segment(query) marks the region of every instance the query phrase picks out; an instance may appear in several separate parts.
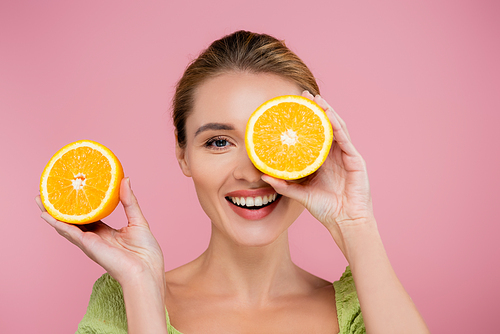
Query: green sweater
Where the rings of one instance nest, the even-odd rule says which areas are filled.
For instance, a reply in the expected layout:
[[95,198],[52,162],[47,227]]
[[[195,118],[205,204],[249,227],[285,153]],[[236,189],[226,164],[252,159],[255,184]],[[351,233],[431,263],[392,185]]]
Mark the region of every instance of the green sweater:
[[[87,312],[78,327],[77,334],[127,334],[127,321],[122,289],[119,283],[108,274],[104,274],[95,282],[88,306]],[[366,333],[354,283],[351,272],[348,266],[341,278],[333,284],[335,290],[337,314],[340,331],[339,334],[362,334]],[[170,323],[168,313],[166,310],[166,318],[169,334],[182,334],[173,327]]]

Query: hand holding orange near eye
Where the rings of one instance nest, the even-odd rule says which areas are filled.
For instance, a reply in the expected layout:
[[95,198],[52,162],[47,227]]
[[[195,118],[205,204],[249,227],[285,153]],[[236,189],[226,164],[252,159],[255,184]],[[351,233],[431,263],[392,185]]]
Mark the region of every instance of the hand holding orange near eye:
[[[271,100],[260,107],[270,111],[269,114],[274,116],[277,120],[269,120],[269,116],[261,112],[260,118],[268,123],[267,127],[252,119],[257,112],[251,117],[247,127],[247,140],[254,142],[246,143],[249,154],[256,167],[266,174],[261,177],[279,193],[296,200],[305,206],[313,216],[325,225],[333,235],[340,248],[344,251],[339,226],[373,218],[371,198],[365,162],[352,143],[345,123],[320,95],[315,96],[305,91],[299,102],[299,107],[272,108],[268,106],[282,97]],[[306,139],[302,149],[306,154],[297,153],[287,146],[296,136],[298,141],[303,139],[292,134],[300,132],[292,128],[291,136],[287,136],[289,119],[292,123],[301,118],[282,115],[292,113],[305,106],[314,111],[307,114],[303,111],[304,119],[299,121],[312,135],[302,137]],[[303,158],[308,155],[316,156],[319,163],[306,174],[295,173],[296,166],[302,166],[304,161],[314,161]],[[329,139],[328,127],[333,127],[333,143],[324,151]],[[262,133],[258,136],[248,136],[249,126]],[[323,127],[317,125],[311,126],[315,121],[311,115],[317,115]],[[286,181],[307,175],[301,183]],[[275,173],[275,166],[280,166],[282,173]],[[264,138],[264,144],[256,143],[260,138]],[[260,158],[256,145],[261,145]],[[306,164],[305,171],[314,164]],[[317,112],[316,108],[320,108],[323,114]],[[264,160],[264,167],[260,166]],[[284,98],[291,100],[290,96]],[[281,134],[275,134],[281,130]],[[269,140],[274,137],[274,141]],[[324,119],[328,122],[327,126]]]

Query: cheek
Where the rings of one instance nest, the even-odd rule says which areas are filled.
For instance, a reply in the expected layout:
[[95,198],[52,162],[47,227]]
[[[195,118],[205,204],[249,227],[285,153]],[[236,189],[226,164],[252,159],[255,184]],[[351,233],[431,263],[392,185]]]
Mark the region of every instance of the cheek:
[[209,189],[219,189],[223,182],[231,173],[232,162],[226,155],[202,154],[204,153],[193,152],[189,161],[190,169],[194,183],[201,187]]
[[203,168],[205,169],[195,170],[192,173],[192,179],[194,183],[195,188],[198,200],[199,203],[206,215],[212,220],[215,218],[214,215],[216,211],[215,207],[219,198],[217,190],[218,189],[216,177],[211,177],[210,168]]
[[218,177],[221,175],[217,173],[217,171],[212,164],[207,163],[191,167],[191,176],[197,192],[201,202],[202,198],[208,197],[209,198],[213,196],[213,192],[217,190]]
[[231,175],[231,164],[223,155],[195,154],[198,152],[194,152],[190,156],[189,162],[191,175],[197,194],[200,203],[203,209],[209,217],[214,218],[213,215],[216,210],[215,207],[220,206],[219,201],[224,194],[222,189]]

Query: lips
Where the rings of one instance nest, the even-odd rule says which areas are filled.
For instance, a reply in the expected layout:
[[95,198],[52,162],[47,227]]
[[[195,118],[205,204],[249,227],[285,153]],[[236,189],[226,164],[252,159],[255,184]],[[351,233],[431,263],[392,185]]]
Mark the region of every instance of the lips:
[[230,201],[234,204],[240,207],[250,209],[259,209],[268,205],[274,202],[277,198],[281,196],[276,193],[268,195],[260,196],[251,197],[253,196],[241,197],[236,196],[232,197],[226,197],[226,200]]
[[271,188],[264,188],[266,189],[249,190],[245,190],[228,193],[225,198],[228,202],[232,210],[240,216],[249,220],[258,220],[264,218],[272,212],[277,205],[282,196],[278,194]]

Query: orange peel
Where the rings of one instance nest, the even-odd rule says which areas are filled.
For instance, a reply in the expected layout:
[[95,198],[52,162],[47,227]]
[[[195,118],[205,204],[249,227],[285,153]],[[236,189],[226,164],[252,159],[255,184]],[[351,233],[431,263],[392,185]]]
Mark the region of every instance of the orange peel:
[[315,102],[302,96],[286,95],[274,98],[265,102],[254,111],[247,122],[245,137],[245,144],[248,155],[256,168],[264,173],[280,179],[291,180],[302,178],[313,173],[323,164],[329,153],[333,138],[333,130],[330,122],[324,110]]
[[60,149],[50,160],[43,171],[40,181],[40,194],[43,205],[49,214],[58,220],[74,224],[85,224],[94,222],[102,219],[109,215],[115,209],[119,202],[120,183],[124,175],[121,163],[111,151],[103,145],[90,140],[80,140],[67,145]]

